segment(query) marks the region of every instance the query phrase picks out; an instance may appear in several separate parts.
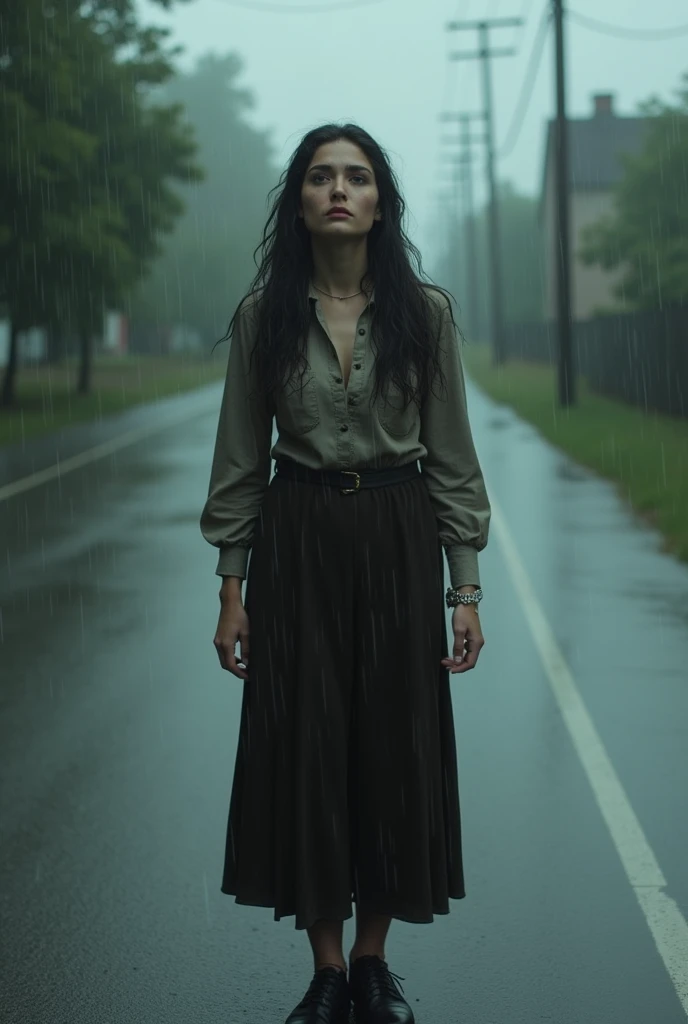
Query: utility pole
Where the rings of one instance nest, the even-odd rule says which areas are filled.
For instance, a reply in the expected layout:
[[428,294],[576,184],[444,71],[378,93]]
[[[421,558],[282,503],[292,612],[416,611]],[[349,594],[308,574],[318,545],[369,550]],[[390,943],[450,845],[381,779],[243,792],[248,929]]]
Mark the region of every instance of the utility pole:
[[556,73],[555,172],[557,207],[557,251],[555,255],[558,334],[558,392],[560,406],[567,407],[576,404],[572,344],[571,312],[569,194],[568,126],[566,113],[564,29],[563,0],[552,0],[555,26],[555,51]]
[[[460,226],[463,236],[460,249],[464,267],[464,296],[460,303],[465,312],[465,319],[470,335],[476,331],[478,302],[477,253],[475,241],[475,218],[473,208],[473,183],[471,145],[477,142],[484,143],[484,136],[470,136],[470,126],[472,121],[484,121],[485,114],[452,113],[439,115],[439,121],[458,121],[461,129],[458,136],[444,136],[441,141],[453,144],[460,143],[461,151],[458,158],[447,154],[447,158],[456,167],[452,178],[455,188],[455,201],[457,212],[456,223]],[[461,205],[457,202],[456,194],[461,183]],[[461,208],[461,218],[457,215]]]
[[450,59],[455,60],[480,58],[482,66],[482,86],[486,125],[487,173],[489,196],[489,226],[490,242],[492,334],[493,346],[493,365],[498,366],[504,362],[505,356],[502,277],[498,202],[494,169],[494,121],[490,62],[490,57],[511,56],[516,52],[512,49],[489,49],[489,28],[518,27],[524,22],[522,18],[503,18],[490,20],[450,22],[447,27],[448,31],[461,30],[479,30],[479,51],[470,53],[457,52],[450,55]]
[[[450,261],[451,271],[451,287],[459,289],[459,306],[463,323],[470,323],[471,299],[466,300],[470,286],[467,276],[469,272],[467,254],[462,231],[465,215],[463,182],[465,172],[462,154],[446,153],[442,155],[451,166],[450,179],[452,187],[452,207],[451,216],[447,216],[447,211],[445,206],[445,216],[449,229],[447,237],[447,251],[455,257]],[[455,278],[454,273],[458,268],[462,273]],[[456,138],[444,140],[456,143]]]
[[473,197],[472,162],[470,127],[471,114],[460,114],[461,139],[462,196],[463,228],[465,240],[467,325],[471,336],[476,332],[478,320],[477,313],[478,305],[477,254]]
[[484,143],[484,136],[472,137],[470,133],[470,125],[472,121],[484,122],[485,114],[461,112],[441,114],[440,121],[458,121],[460,126],[459,138],[449,137],[442,140],[451,143],[459,142],[461,149],[458,160],[451,158],[458,170],[454,178],[455,184],[461,183],[461,220],[457,220],[464,236],[461,247],[465,273],[463,306],[466,312],[465,319],[470,335],[476,332],[478,320],[478,298],[477,253],[473,199],[472,162],[471,146],[476,143]]

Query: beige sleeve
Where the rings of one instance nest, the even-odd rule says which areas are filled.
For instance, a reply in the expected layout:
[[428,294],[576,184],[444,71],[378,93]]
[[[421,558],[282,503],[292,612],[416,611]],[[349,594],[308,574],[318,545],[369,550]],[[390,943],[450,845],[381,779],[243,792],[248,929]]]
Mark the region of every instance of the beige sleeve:
[[206,541],[220,549],[216,575],[245,577],[257,519],[269,481],[271,465],[270,453],[274,412],[269,402],[253,393],[257,387],[254,358],[249,369],[250,354],[254,344],[254,307],[247,308],[245,299],[237,314],[230,344],[226,375],[212,463],[208,495],[200,520],[201,532]]
[[421,462],[421,468],[438,522],[439,536],[447,556],[452,586],[479,585],[478,554],[487,545],[491,510],[481,469],[475,449],[467,411],[465,383],[460,351],[460,340],[446,297],[440,296],[439,326],[440,357],[447,387],[442,389],[438,380],[433,385],[434,394],[429,394],[421,411],[420,441],[427,449],[427,455]]

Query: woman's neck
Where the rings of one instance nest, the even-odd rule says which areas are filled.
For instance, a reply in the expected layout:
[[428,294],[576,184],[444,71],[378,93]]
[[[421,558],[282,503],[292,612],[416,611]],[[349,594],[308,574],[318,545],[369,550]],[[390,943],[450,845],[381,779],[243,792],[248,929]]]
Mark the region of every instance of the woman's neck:
[[367,249],[365,244],[354,249],[348,245],[323,251],[317,245],[313,245],[313,259],[311,273],[311,279],[315,287],[333,296],[352,296],[362,290],[361,282],[368,270]]

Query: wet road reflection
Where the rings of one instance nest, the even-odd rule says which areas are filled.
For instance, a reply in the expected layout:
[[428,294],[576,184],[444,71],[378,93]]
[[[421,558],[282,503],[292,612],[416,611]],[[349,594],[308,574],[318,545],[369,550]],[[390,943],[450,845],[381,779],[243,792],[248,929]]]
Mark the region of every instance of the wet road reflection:
[[[255,1024],[281,1022],[304,991],[312,969],[306,940],[289,919],[275,925],[270,910],[237,906],[218,890],[242,685],[220,670],[212,643],[217,615],[215,556],[199,535],[198,518],[206,490],[219,398],[217,385],[64,438],[60,459],[102,442],[118,430],[151,428],[150,434],[116,452],[0,503],[1,598],[2,902],[3,1021],[61,1024],[245,1020]],[[524,612],[523,595],[505,567],[504,552],[495,534],[481,558],[485,645],[477,671],[453,678],[468,897],[430,927],[394,923],[387,948],[391,969],[400,975],[419,1024],[453,1022],[678,1024],[686,1019],[626,876],[550,688]],[[688,569],[661,553],[658,538],[617,499],[612,486],[576,466],[512,414],[470,386],[469,403],[478,453],[532,584],[616,771],[684,917],[688,915],[688,878],[685,873],[688,697]],[[0,456],[0,486],[54,462],[54,440]]]

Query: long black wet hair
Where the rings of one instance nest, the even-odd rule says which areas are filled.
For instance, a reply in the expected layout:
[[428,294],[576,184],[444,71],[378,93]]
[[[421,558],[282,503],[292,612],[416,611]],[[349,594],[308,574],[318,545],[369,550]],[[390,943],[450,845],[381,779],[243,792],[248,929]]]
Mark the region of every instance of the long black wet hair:
[[[301,370],[301,380],[307,367],[306,342],[310,321],[308,290],[313,267],[310,233],[298,213],[304,179],[314,154],[321,145],[345,139],[357,145],[366,154],[374,170],[382,219],[374,223],[368,235],[368,269],[358,287],[371,282],[376,290],[371,321],[371,337],[375,352],[375,384],[372,399],[385,392],[390,381],[400,389],[406,406],[412,399],[420,404],[426,397],[437,374],[444,381],[437,350],[437,318],[426,290],[432,287],[449,296],[447,290],[421,280],[423,272],[421,254],[406,235],[402,224],[406,207],[391,163],[380,145],[362,127],[349,123],[342,126],[331,123],[310,130],[298,145],[273,191],[277,193],[260,242],[253,254],[258,272],[234,313],[222,342],[231,336],[239,309],[247,298],[256,295],[255,318],[256,341],[254,351],[260,390],[270,396]],[[263,251],[260,266],[255,258],[259,249]],[[413,272],[412,260],[416,263],[419,273]],[[449,301],[449,314],[455,323]]]

